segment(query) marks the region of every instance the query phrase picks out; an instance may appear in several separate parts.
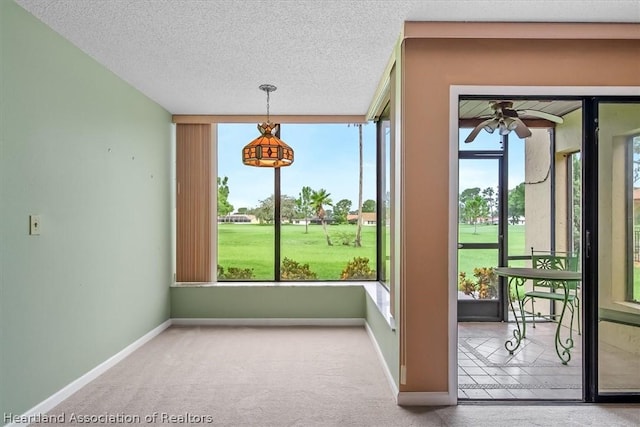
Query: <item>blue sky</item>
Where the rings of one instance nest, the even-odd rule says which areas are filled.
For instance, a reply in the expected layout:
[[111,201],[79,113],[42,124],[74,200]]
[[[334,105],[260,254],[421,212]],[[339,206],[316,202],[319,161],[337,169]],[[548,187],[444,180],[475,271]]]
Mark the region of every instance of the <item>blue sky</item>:
[[[482,189],[489,187],[497,187],[498,180],[497,160],[485,159],[481,160],[461,160],[459,170],[459,186],[460,192],[467,188],[478,187]],[[524,140],[518,138],[516,134],[512,132],[509,136],[509,177],[508,188],[511,189],[524,181],[525,170],[524,169]],[[501,136],[496,133],[490,134],[485,131],[481,131],[473,142],[467,144],[463,142],[472,129],[461,129],[459,134],[460,148],[467,150],[498,150],[501,146]]]
[[[352,201],[352,210],[356,209],[358,193],[358,127],[343,124],[283,124],[280,138],[294,149],[294,164],[281,169],[282,194],[297,198],[303,186],[308,186],[315,190],[323,188],[329,192],[334,203],[344,198]],[[242,164],[241,153],[243,147],[259,135],[256,124],[220,124],[218,128],[218,176],[227,176],[230,190],[229,200],[236,210],[241,207],[257,207],[260,201],[273,194],[273,169],[249,167]],[[477,187],[484,188],[497,185],[497,161],[484,160],[464,162],[460,167],[459,176],[460,191],[466,188]],[[364,162],[364,189],[363,200],[375,199],[375,124],[369,123],[363,126]],[[513,188],[524,179],[523,159],[524,155],[524,143],[513,134],[511,138],[509,188]],[[500,136],[482,131],[473,143],[460,145],[470,149],[498,149],[500,145]],[[460,133],[461,140],[465,139],[471,129],[462,129]]]
[[[303,186],[308,186],[315,190],[323,188],[329,192],[334,203],[344,199],[352,200],[352,210],[356,208],[358,193],[358,127],[342,124],[283,124],[280,135],[282,140],[294,149],[294,162],[290,167],[281,168],[282,194],[297,198]],[[257,207],[259,201],[273,195],[273,169],[243,166],[241,159],[241,152],[243,147],[259,135],[256,124],[224,124],[218,126],[218,176],[227,176],[230,190],[229,200],[236,210],[240,207]],[[363,183],[363,200],[374,199],[376,194],[375,179],[375,124],[369,123],[363,126],[363,156],[364,160]]]

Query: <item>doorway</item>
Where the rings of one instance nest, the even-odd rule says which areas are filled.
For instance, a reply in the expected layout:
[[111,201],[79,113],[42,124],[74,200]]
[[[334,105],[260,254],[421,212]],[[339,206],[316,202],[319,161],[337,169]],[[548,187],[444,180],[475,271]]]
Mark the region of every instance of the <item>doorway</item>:
[[[462,388],[470,373],[495,377],[505,373],[538,382],[545,376],[559,377],[560,362],[545,372],[534,373],[529,366],[512,366],[511,371],[503,368],[472,366],[474,353],[460,338],[469,337],[468,324],[481,325],[486,335],[478,338],[476,352],[494,350],[496,358],[504,350],[488,328],[500,326],[509,334],[513,315],[507,312],[502,321],[464,322],[454,324],[459,347],[454,356],[458,372],[458,399],[502,399],[579,400],[587,402],[640,402],[640,375],[628,375],[640,371],[640,304],[636,291],[640,268],[640,232],[636,233],[640,208],[640,138],[640,97],[621,96],[634,90],[630,88],[510,88],[455,87],[452,91],[451,111],[459,130],[464,120],[460,106],[461,99],[487,100],[504,99],[543,101],[536,93],[552,93],[546,103],[577,102],[580,107],[562,115],[565,123],[544,130],[550,137],[550,147],[534,146],[527,136],[524,147],[525,175],[524,256],[516,236],[507,225],[503,240],[498,238],[498,265],[527,266],[531,263],[526,254],[531,248],[546,245],[550,250],[577,253],[582,277],[579,296],[581,304],[577,318],[582,321],[580,334],[574,337],[570,367],[578,371],[573,377],[578,379],[568,393],[559,390],[525,396],[523,383],[501,386],[476,383],[475,387]],[[460,138],[451,141],[451,157],[457,168],[453,177],[457,197],[461,193],[464,168],[459,148],[469,129],[460,131]],[[457,268],[451,270],[450,277],[455,286],[450,298],[464,321],[465,313],[458,303],[459,279]],[[450,252],[457,265],[460,258],[458,246],[459,224],[452,224],[450,229],[455,245]],[[514,172],[514,163],[503,154],[503,170]],[[542,315],[552,316],[558,308],[557,303],[549,303]],[[545,150],[549,165],[531,161],[537,156],[534,149],[540,157]],[[583,94],[592,93],[599,96],[571,96],[570,90]],[[576,325],[566,324],[566,318],[561,328],[580,328]],[[537,331],[553,323],[537,323]],[[528,328],[527,342],[536,342],[531,335]],[[536,353],[535,346],[528,345],[529,353]],[[503,295],[509,296],[509,288],[502,287]],[[507,212],[507,222],[516,220]],[[509,183],[507,192],[515,190]],[[495,93],[510,93],[498,97]]]
[[[514,285],[492,271],[497,267],[532,267],[533,253],[566,254],[574,258],[580,255],[571,251],[569,236],[574,236],[568,228],[570,215],[569,192],[576,186],[580,187],[581,174],[577,174],[577,182],[571,178],[569,164],[573,153],[581,151],[581,100],[526,97],[462,97],[459,101],[460,126],[458,148],[458,194],[459,198],[458,227],[458,395],[459,399],[490,400],[497,399],[578,400],[582,399],[582,346],[579,339],[573,340],[571,364],[564,365],[558,355],[555,343],[556,325],[552,320],[559,311],[559,305],[551,300],[541,300],[527,308],[527,315],[516,319],[521,314],[513,309]],[[530,323],[523,344],[513,352],[505,345],[513,337],[516,321]],[[559,130],[559,122],[564,123],[565,116],[572,131],[577,123],[578,133]],[[577,325],[564,322],[562,328],[578,334]],[[526,290],[531,290],[532,282],[524,283]]]

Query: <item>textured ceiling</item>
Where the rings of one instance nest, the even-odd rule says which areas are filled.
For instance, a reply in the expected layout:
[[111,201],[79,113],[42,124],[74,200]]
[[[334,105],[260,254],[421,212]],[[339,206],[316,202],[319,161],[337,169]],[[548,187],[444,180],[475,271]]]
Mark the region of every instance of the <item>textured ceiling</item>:
[[20,5],[107,68],[174,114],[265,114],[267,96],[257,88],[260,84],[271,83],[279,88],[271,97],[271,114],[365,115],[405,21],[578,22],[640,22],[640,0],[477,0],[473,1],[443,0],[317,0],[313,1],[289,0],[201,1],[181,0],[15,0]]

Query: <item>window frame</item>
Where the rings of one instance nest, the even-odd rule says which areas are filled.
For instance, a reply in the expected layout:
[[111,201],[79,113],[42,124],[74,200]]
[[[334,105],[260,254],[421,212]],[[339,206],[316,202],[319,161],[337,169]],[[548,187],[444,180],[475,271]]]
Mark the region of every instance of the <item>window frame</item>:
[[[353,282],[381,282],[389,290],[388,284],[384,284],[381,276],[384,266],[381,262],[381,234],[385,232],[384,223],[380,221],[380,195],[382,182],[384,175],[381,171],[380,150],[384,150],[384,135],[380,135],[379,128],[380,118],[370,122],[363,122],[362,125],[372,124],[376,127],[375,132],[376,177],[375,178],[376,212],[375,261],[376,277],[372,279],[359,279],[353,280],[331,279],[302,280],[294,281],[282,279],[281,268],[282,261],[281,256],[282,235],[281,226],[281,185],[280,168],[274,168],[274,254],[273,258],[274,264],[274,277],[269,279],[242,279],[241,282],[274,282],[278,283],[307,282],[311,283],[316,282],[348,283]],[[344,124],[339,122],[328,122],[324,123],[304,123],[311,126],[334,125]],[[238,280],[228,279],[219,279],[216,274],[214,282],[229,283],[239,282]],[[216,242],[216,247],[214,265],[218,265],[219,257],[219,249]],[[282,130],[287,124],[278,123],[277,137],[279,137]],[[229,123],[217,123],[216,129],[217,133],[216,138],[219,144],[219,127]],[[216,235],[217,237],[219,223],[216,219],[215,224]],[[216,165],[216,175],[220,174]]]
[[[387,234],[387,228],[391,227],[390,217],[391,215],[391,200],[386,204],[386,193],[391,194],[391,189],[386,187],[391,186],[391,182],[387,183],[387,176],[391,171],[391,131],[390,104],[388,103],[379,118],[375,121],[376,129],[377,181],[377,189],[376,193],[377,197],[376,217],[377,225],[377,257],[376,261],[377,269],[377,279],[383,286],[389,290],[391,289],[391,265],[387,269],[386,259],[391,257],[391,236]],[[387,210],[389,210],[389,224],[387,224]],[[388,131],[389,139],[385,138]],[[388,147],[389,156],[386,155]]]
[[627,220],[626,226],[627,230],[626,235],[626,265],[627,271],[625,287],[625,301],[636,304],[640,304],[640,300],[634,298],[634,278],[635,274],[634,263],[634,246],[640,244],[640,242],[634,242],[634,237],[636,232],[634,224],[635,220],[634,216],[635,212],[633,195],[634,193],[634,144],[640,144],[640,134],[628,135],[628,142],[625,148],[625,159],[626,177],[625,181],[626,191],[626,216]]
[[[580,164],[582,164],[582,155],[581,151],[574,151],[566,153],[567,162],[566,171],[566,197],[567,211],[566,209],[567,217],[567,240],[566,244],[569,252],[576,254],[580,252],[581,245],[580,240],[578,240],[576,249],[576,243],[574,239],[574,229],[575,225],[574,216],[574,198],[576,194],[573,184],[574,166],[574,155],[580,155]],[[580,198],[582,197],[580,188],[577,194]],[[581,232],[578,233],[578,238],[581,238]],[[581,178],[580,183],[582,188],[582,180]]]

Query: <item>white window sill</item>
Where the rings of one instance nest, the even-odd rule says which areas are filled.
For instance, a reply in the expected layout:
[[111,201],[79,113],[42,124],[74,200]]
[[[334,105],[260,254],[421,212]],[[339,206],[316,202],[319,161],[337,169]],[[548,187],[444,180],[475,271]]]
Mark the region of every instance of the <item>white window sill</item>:
[[227,281],[223,282],[182,282],[174,283],[171,287],[181,288],[186,287],[322,287],[331,286],[335,287],[354,286],[362,286],[368,283],[377,283],[375,282],[347,281],[329,281],[325,282],[319,281],[284,281],[280,282],[262,281],[253,281],[249,282],[235,281]]
[[620,309],[626,311],[630,313],[640,314],[640,304],[638,303],[627,301],[617,301],[613,304],[616,309]]
[[364,282],[363,286],[367,294],[372,300],[378,308],[392,331],[396,331],[395,318],[391,315],[390,306],[391,301],[390,298],[390,291],[380,282]]

